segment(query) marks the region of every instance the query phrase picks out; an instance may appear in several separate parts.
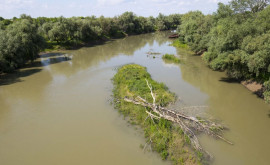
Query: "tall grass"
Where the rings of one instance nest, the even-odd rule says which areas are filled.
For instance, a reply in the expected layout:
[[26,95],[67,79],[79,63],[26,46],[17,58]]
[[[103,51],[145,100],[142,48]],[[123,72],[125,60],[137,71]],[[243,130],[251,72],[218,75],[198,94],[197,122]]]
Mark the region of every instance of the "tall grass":
[[166,60],[170,62],[176,63],[180,63],[182,61],[174,55],[172,54],[166,54],[161,57],[163,58],[161,59]]

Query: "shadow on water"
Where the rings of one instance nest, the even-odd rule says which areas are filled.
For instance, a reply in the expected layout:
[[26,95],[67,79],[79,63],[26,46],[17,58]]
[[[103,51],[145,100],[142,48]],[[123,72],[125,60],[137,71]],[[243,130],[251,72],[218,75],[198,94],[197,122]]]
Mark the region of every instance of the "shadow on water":
[[229,83],[239,83],[239,80],[231,78],[223,77],[221,77],[219,81]]
[[47,54],[43,54],[33,62],[31,63],[26,64],[25,66],[18,70],[12,73],[4,74],[5,75],[0,75],[0,86],[4,85],[8,85],[19,82],[22,82],[21,78],[29,76],[39,72],[42,71],[43,67],[53,64],[59,63],[71,60],[71,58],[67,56],[63,55],[63,53],[45,53]]
[[12,83],[22,82],[21,78],[24,77],[26,77],[41,71],[43,69],[29,69],[25,70],[22,70],[14,72],[14,73],[3,75],[0,77],[0,86],[5,85],[14,84]]
[[107,42],[112,41],[118,39],[124,39],[122,38],[117,38],[113,39],[109,39],[94,41],[87,42],[87,43],[75,46],[71,46],[73,47],[66,49],[69,50],[76,50],[80,49],[84,47],[93,47],[106,44]]

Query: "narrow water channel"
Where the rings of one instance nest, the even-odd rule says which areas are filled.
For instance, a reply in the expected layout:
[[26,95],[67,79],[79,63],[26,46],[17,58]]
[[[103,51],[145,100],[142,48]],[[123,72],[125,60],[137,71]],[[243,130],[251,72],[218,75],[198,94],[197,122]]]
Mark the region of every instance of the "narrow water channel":
[[[210,164],[219,165],[235,164],[240,165],[252,165],[256,164],[267,165],[270,160],[270,128],[270,107],[256,96],[237,83],[227,81],[225,73],[212,71],[205,66],[199,57],[193,56],[185,51],[169,46],[171,40],[167,39],[168,33],[147,34],[129,37],[71,51],[45,54],[32,66],[28,66],[17,73],[0,78],[0,165],[46,165],[50,164],[55,165],[93,164],[98,165],[112,164],[119,165],[147,165],[151,164],[160,165],[171,163],[162,160],[157,154],[142,151],[139,146],[145,143],[141,130],[129,125],[110,103],[112,86],[111,79],[119,66],[130,63],[135,63],[146,66],[153,79],[164,83],[179,96],[180,100],[179,104],[183,106],[202,105],[209,108],[200,109],[196,112],[216,119],[227,125],[231,129],[226,132],[225,136],[236,144],[232,146],[204,135],[199,137],[204,148],[214,155],[214,161]],[[163,62],[160,55],[152,56],[146,56],[149,51],[163,54],[168,53],[179,55],[184,62],[178,65],[170,64]]]

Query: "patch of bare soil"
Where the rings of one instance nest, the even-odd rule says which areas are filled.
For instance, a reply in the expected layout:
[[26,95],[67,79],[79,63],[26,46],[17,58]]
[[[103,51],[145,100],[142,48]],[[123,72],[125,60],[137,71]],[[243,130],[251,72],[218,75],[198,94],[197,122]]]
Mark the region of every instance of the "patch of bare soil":
[[248,89],[254,93],[258,95],[258,96],[263,98],[263,92],[264,88],[263,90],[263,85],[253,80],[244,80],[246,81],[241,81],[242,86],[243,85]]

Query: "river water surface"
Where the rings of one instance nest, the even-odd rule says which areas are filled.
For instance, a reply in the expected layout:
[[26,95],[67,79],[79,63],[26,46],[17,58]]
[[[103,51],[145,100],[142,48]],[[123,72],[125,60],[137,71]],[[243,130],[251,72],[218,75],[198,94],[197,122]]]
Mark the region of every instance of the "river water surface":
[[[179,106],[187,106],[200,105],[209,107],[196,110],[196,113],[203,114],[218,120],[230,128],[225,134],[226,138],[234,142],[233,146],[206,136],[200,136],[201,145],[215,157],[211,164],[220,165],[236,164],[241,165],[267,165],[270,161],[270,107],[238,83],[229,81],[224,73],[212,71],[201,61],[200,57],[194,56],[183,50],[179,50],[170,46],[171,40],[167,39],[168,33],[156,33],[133,36],[77,50],[56,53],[44,54],[33,66],[29,66],[15,74],[0,78],[0,165],[72,165],[76,164],[85,165],[105,165],[109,164],[118,165],[146,165],[153,164],[157,165],[170,164],[170,162],[164,161],[155,153],[143,152],[139,146],[145,142],[140,129],[136,130],[134,126],[130,126],[126,120],[116,111],[110,103],[112,92],[112,86],[111,79],[120,65],[135,63],[146,66],[153,79],[166,84],[172,92],[176,93],[180,97]],[[178,55],[184,62],[178,65],[170,64],[163,62],[160,55],[153,56],[146,56],[149,51],[163,54],[168,53]]]

